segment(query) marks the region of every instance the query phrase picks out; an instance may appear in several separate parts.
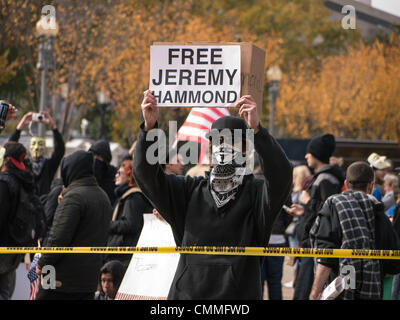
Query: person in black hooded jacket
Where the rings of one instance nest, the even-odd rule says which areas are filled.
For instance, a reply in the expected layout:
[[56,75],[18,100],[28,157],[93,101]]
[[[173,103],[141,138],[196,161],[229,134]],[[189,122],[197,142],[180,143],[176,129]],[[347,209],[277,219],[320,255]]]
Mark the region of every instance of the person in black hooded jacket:
[[99,140],[92,145],[88,151],[93,153],[94,160],[93,165],[94,175],[100,187],[105,191],[109,198],[111,205],[115,205],[116,196],[114,192],[116,186],[114,181],[117,168],[110,164],[112,157],[109,142],[105,140]]
[[[93,157],[91,153],[80,150],[64,158],[61,164],[61,174],[65,189],[62,194],[62,198],[57,208],[49,234],[47,242],[47,247],[90,247],[105,246],[108,228],[112,212],[111,205],[105,192],[99,187],[93,174]],[[40,286],[36,300],[93,299],[97,286],[99,270],[102,264],[102,259],[100,255],[94,254],[43,254],[37,265],[36,272],[41,275],[41,269],[46,265],[52,265],[56,270],[56,290],[45,290]]]
[[[32,174],[27,170],[23,161],[26,154],[26,149],[21,143],[7,143],[4,148],[5,149],[4,160],[0,172],[0,202],[1,206],[0,215],[0,246],[14,246],[18,245],[12,237],[10,231],[8,222],[11,216],[16,212],[19,200],[19,193],[23,190],[34,195],[34,186]],[[11,298],[15,285],[15,279],[16,275],[15,271],[22,259],[24,255],[10,254],[2,254],[0,257],[0,300],[7,300]]]
[[[338,165],[330,165],[329,160],[335,150],[336,144],[334,136],[330,134],[326,134],[315,137],[308,143],[306,157],[307,165],[314,170],[314,175],[309,184],[304,195],[308,195],[308,197],[301,199],[305,205],[293,204],[292,206],[293,214],[300,217],[297,233],[299,237],[300,243],[303,248],[310,248],[311,246],[309,233],[317,217],[319,211],[328,197],[334,194],[340,193],[345,179],[344,173]],[[294,300],[308,300],[311,290],[314,274],[314,263],[313,258],[301,257],[300,259],[299,272],[295,288]]]
[[[154,142],[146,140],[146,136],[151,129],[157,127],[158,110],[157,101],[148,89],[141,105],[144,121],[140,127],[140,132],[134,155],[134,177],[141,190],[170,225],[178,246],[267,246],[273,222],[289,195],[292,182],[292,167],[285,154],[277,142],[259,122],[256,103],[251,96],[244,96],[238,100],[239,114],[245,119],[234,117],[221,117],[212,124],[212,133],[228,131],[227,139],[236,128],[245,135],[247,129],[254,130],[254,146],[261,159],[265,181],[258,179],[244,167],[235,161],[226,160],[224,154],[238,159],[242,151],[229,143],[225,143],[224,134],[223,141],[213,138],[213,155],[217,160],[206,178],[202,177],[179,176],[172,174],[165,174],[158,162],[152,165],[146,157],[147,152]],[[214,255],[181,254],[177,269],[167,299],[261,299],[261,271],[263,257]]]

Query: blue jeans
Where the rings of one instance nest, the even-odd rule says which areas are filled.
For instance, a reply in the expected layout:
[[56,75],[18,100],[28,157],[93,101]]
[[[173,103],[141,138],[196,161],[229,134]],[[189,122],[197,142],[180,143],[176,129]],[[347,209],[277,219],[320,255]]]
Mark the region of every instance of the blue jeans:
[[[281,282],[282,278],[283,270],[284,257],[276,257],[266,256],[261,270],[261,274],[262,288],[264,288],[264,281],[267,281],[268,291],[269,300],[282,300],[282,286]],[[284,247],[285,243],[281,244],[269,245],[271,247]]]

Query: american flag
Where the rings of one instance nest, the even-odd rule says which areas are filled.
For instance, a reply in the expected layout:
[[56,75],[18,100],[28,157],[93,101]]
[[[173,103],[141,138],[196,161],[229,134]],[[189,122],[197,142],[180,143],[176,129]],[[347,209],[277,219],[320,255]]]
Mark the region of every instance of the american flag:
[[27,276],[30,282],[30,293],[29,300],[35,300],[35,298],[39,288],[40,277],[36,272],[36,268],[39,258],[40,260],[41,255],[40,253],[36,253],[32,262],[29,269]]
[[209,144],[209,140],[205,136],[206,133],[210,132],[212,124],[214,121],[222,117],[230,115],[228,109],[224,108],[192,108],[192,109],[184,123],[178,131],[176,139],[183,141],[191,141],[196,142],[201,144],[201,149],[199,159],[199,164],[208,163],[208,160],[206,156],[207,149]]

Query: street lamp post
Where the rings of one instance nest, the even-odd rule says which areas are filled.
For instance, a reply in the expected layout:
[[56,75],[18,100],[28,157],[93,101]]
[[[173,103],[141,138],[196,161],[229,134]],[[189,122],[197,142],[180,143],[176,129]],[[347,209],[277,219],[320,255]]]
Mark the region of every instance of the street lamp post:
[[[58,27],[56,23],[55,16],[50,18],[43,15],[42,16],[36,25],[36,28],[39,40],[39,47],[37,67],[40,72],[41,70],[41,87],[40,102],[39,111],[46,111],[47,91],[47,87],[46,82],[48,70],[49,71],[54,69],[54,62],[53,58],[54,44],[55,38],[58,32]],[[39,137],[45,137],[45,128],[43,123],[39,123]]]
[[99,135],[99,139],[107,139],[107,132],[105,123],[105,119],[106,111],[109,110],[110,102],[107,94],[103,91],[98,91],[97,94],[97,98],[98,104],[100,108],[101,122],[100,132]]
[[282,73],[279,67],[280,66],[275,65],[270,67],[267,72],[267,75],[269,83],[269,92],[270,108],[269,127],[269,131],[271,135],[274,135],[274,122],[275,118],[276,102],[278,96],[279,90],[279,84],[282,78]]

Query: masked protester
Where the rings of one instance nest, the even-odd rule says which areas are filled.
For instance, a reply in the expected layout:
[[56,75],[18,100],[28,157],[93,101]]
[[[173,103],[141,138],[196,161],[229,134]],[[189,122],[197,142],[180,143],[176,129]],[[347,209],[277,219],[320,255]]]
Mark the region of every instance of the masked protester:
[[112,157],[110,147],[108,141],[104,140],[99,140],[91,146],[88,151],[92,153],[94,158],[93,167],[94,175],[99,185],[107,194],[112,205],[115,205],[116,196],[114,192],[115,186],[114,178],[117,171],[117,168],[110,164]]
[[[49,159],[45,157],[46,151],[46,144],[45,139],[38,137],[32,137],[30,143],[30,148],[29,167],[32,171],[34,175],[34,179],[36,187],[36,191],[39,196],[49,193],[52,181],[65,152],[65,146],[63,138],[61,134],[58,130],[54,121],[48,112],[40,112],[45,116],[41,123],[48,125],[51,129],[53,133],[54,145],[54,150]],[[22,130],[27,127],[32,120],[33,111],[25,114],[17,126],[16,129],[9,139],[10,143],[12,141],[17,142],[19,141]]]
[[[4,148],[0,149],[1,162],[0,183],[0,246],[4,247],[9,246],[15,246],[19,245],[14,239],[10,221],[13,221],[12,217],[16,215],[20,201],[20,195],[23,192],[33,195],[34,191],[33,178],[30,172],[26,170],[25,165],[23,161],[26,155],[26,149],[21,143],[7,143]],[[15,279],[16,275],[15,271],[22,259],[22,255],[10,254],[2,254],[0,257],[0,300],[7,300],[11,298],[15,285]]]
[[[151,129],[157,127],[158,110],[156,98],[147,89],[141,106],[144,120],[140,127],[139,138],[135,149],[133,171],[135,179],[144,194],[171,226],[177,245],[182,246],[253,246],[260,247],[267,246],[273,222],[289,195],[292,182],[292,168],[285,154],[276,141],[259,122],[256,103],[251,96],[243,96],[236,104],[243,119],[229,116],[218,119],[212,124],[212,132],[221,131],[221,143],[211,133],[213,160],[211,171],[207,173],[206,178],[165,174],[159,164],[152,164],[146,158],[146,154],[153,141],[146,141],[146,136]],[[261,274],[262,257],[181,254],[177,269],[167,299],[262,299]],[[244,154],[246,158],[250,156],[247,146],[245,152],[234,143],[229,144],[224,138],[223,131],[251,129],[254,133],[254,146],[262,161],[265,181],[257,178],[237,160]]]
[[[79,150],[63,159],[61,165],[61,175],[64,186],[63,196],[56,210],[46,246],[53,247],[90,247],[105,246],[107,237],[108,226],[111,219],[112,209],[108,198],[104,192],[98,185],[93,175],[93,156],[88,152]],[[99,271],[102,265],[102,259],[100,255],[92,254],[69,254],[65,255],[49,254],[43,254],[39,260],[35,271],[40,275],[45,265],[52,265],[56,270],[56,290],[47,290],[40,286],[35,300],[80,300],[93,299],[97,286]]]

